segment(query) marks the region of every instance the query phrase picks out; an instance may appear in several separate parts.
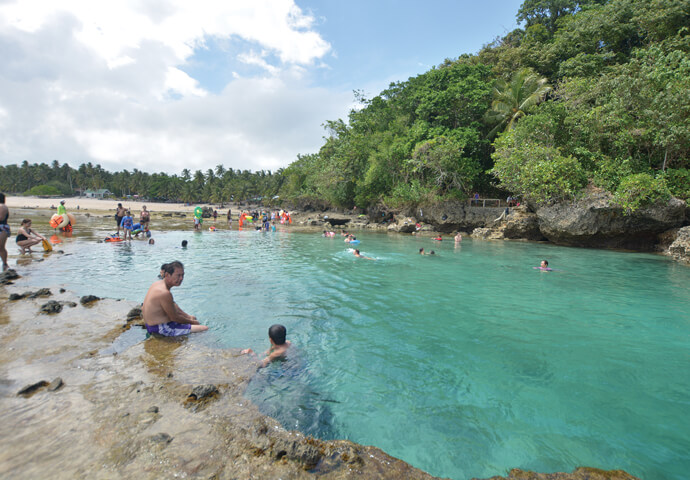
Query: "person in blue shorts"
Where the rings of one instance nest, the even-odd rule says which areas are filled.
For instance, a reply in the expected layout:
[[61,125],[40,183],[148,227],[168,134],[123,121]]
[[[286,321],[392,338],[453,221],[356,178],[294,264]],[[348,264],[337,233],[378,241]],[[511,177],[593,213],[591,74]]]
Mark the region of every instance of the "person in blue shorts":
[[131,214],[128,210],[123,218],[120,225],[123,230],[124,234],[124,240],[127,240],[127,238],[132,239],[133,224],[133,217],[132,219]]
[[181,262],[175,261],[161,266],[162,279],[154,282],[147,292],[142,308],[142,315],[148,332],[168,336],[176,336],[209,330],[207,326],[200,325],[195,316],[185,313],[174,301],[170,289],[181,284],[184,277],[184,268]]

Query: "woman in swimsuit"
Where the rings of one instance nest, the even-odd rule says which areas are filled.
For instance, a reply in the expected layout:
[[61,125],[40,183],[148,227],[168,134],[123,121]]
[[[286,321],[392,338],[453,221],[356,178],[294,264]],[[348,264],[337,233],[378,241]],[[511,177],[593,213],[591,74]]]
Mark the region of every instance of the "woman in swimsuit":
[[22,254],[26,252],[27,248],[29,253],[32,253],[31,246],[35,245],[47,239],[30,228],[32,221],[29,219],[24,219],[18,231],[16,242],[20,248]]
[[10,268],[7,262],[7,257],[6,242],[11,233],[10,227],[7,223],[9,215],[9,211],[5,203],[5,194],[0,192],[0,258],[2,261],[2,270],[4,271]]

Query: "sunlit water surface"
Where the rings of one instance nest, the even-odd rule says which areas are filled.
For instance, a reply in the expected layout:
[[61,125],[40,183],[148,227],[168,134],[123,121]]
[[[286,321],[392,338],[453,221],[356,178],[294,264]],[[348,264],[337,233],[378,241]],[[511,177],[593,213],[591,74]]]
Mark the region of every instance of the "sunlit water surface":
[[[184,284],[172,290],[178,303],[212,329],[191,339],[216,347],[267,349],[267,326],[282,322],[297,350],[290,361],[263,369],[252,381],[246,395],[287,427],[326,439],[343,438],[379,448],[433,474],[458,479],[503,475],[512,467],[548,472],[573,470],[577,466],[620,468],[644,479],[686,479],[690,465],[690,292],[690,269],[655,255],[564,248],[530,243],[465,241],[457,248],[452,241],[434,242],[427,238],[362,233],[360,250],[377,261],[357,260],[341,238],[327,239],[315,234],[220,231],[198,233],[175,231],[155,235],[154,247],[142,241],[120,244],[95,243],[98,233],[66,239],[60,248],[73,255],[50,257],[30,278],[37,285],[64,285],[74,292],[141,301],[163,262],[180,259],[187,269]],[[557,271],[545,273],[532,269],[545,257]],[[438,252],[435,257],[417,255],[421,247]],[[188,249],[178,248],[183,238],[190,240]]]

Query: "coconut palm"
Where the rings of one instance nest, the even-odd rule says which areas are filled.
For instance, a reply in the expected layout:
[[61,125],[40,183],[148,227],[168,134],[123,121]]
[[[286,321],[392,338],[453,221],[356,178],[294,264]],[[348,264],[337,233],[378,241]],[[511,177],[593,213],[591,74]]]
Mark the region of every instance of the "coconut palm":
[[500,79],[496,83],[494,87],[494,98],[490,108],[485,115],[485,122],[496,125],[489,134],[489,138],[495,136],[499,131],[512,129],[518,119],[525,115],[529,108],[542,102],[551,88],[547,83],[546,78],[540,78],[536,73],[529,69],[522,69],[514,74],[510,82]]

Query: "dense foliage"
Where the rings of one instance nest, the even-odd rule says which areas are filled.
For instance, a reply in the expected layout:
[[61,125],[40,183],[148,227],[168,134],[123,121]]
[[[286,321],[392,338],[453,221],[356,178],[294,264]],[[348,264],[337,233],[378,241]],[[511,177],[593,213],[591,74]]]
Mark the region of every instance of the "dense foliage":
[[0,191],[67,194],[78,188],[106,188],[119,196],[134,194],[160,200],[221,202],[225,200],[280,196],[281,200],[315,200],[335,206],[364,208],[381,202],[390,206],[411,205],[451,198],[464,198],[476,191],[488,196],[511,194],[540,204],[577,198],[589,184],[609,191],[629,211],[673,196],[690,200],[690,2],[680,0],[525,0],[516,15],[524,26],[492,42],[475,55],[462,55],[409,80],[396,83],[370,100],[355,92],[358,103],[346,120],[325,121],[328,136],[319,152],[300,156],[286,168],[274,173],[227,170],[221,165],[204,173],[184,171],[179,175],[151,174],[136,170],[110,173],[88,163],[76,169],[60,163],[0,167]]

